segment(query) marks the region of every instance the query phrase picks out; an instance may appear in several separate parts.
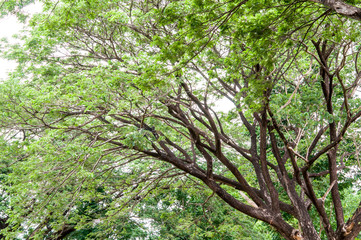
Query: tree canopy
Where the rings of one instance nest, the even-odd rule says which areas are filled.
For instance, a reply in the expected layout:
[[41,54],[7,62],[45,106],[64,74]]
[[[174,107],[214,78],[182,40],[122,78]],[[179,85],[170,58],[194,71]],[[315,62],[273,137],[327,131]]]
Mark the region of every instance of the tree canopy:
[[[1,235],[7,239],[219,239],[285,238],[289,240],[356,239],[361,229],[361,208],[358,182],[360,173],[359,155],[361,103],[359,91],[361,76],[359,64],[361,7],[357,1],[315,0],[246,0],[242,1],[204,0],[130,0],[96,1],[42,0],[43,12],[27,19],[27,30],[20,34],[18,43],[1,42],[2,57],[17,61],[18,67],[0,84],[1,170]],[[2,14],[15,14],[26,20],[21,8],[34,1],[7,0],[0,3]]]

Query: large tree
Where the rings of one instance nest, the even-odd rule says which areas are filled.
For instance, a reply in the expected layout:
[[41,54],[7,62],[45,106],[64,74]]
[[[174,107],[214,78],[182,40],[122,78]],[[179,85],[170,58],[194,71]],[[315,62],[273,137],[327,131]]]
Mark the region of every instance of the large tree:
[[[4,56],[19,63],[18,68],[0,86],[0,123],[3,135],[3,165],[7,170],[1,186],[8,204],[6,229],[2,232],[10,239],[25,235],[30,239],[61,239],[78,229],[89,229],[94,238],[120,238],[126,234],[125,227],[139,224],[145,208],[153,206],[159,211],[166,202],[169,212],[181,209],[187,212],[189,201],[199,191],[198,201],[206,203],[212,195],[218,196],[214,205],[221,201],[227,208],[268,224],[285,239],[355,239],[361,230],[361,209],[358,188],[352,184],[358,175],[361,104],[358,92],[361,76],[359,69],[360,32],[360,10],[355,1],[297,1],[290,0],[238,1],[188,0],[176,1],[135,1],[131,0],[93,1],[43,0],[44,10],[30,19],[28,30],[16,45],[3,44]],[[216,232],[220,224],[205,216],[198,226],[205,235],[198,238],[214,237],[204,225],[208,223]],[[176,191],[186,192],[186,198],[175,197],[171,202],[158,197]],[[13,11],[20,2],[6,0],[3,5]],[[153,199],[158,199],[159,203],[155,205]],[[153,215],[153,221],[161,221]]]

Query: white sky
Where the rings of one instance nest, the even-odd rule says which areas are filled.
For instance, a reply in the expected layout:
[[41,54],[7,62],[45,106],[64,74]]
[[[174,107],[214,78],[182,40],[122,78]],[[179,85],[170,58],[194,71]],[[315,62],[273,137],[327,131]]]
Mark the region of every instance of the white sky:
[[[8,17],[1,19],[0,20],[0,38],[4,38],[5,37],[9,39],[9,43],[11,40],[11,36],[12,36],[17,33],[22,29],[22,25],[17,21],[15,17],[11,16],[12,17]],[[1,80],[7,77],[7,73],[15,67],[15,63],[13,62],[8,61],[4,59],[0,58],[0,80]]]
[[[18,33],[23,29],[24,25],[22,24],[18,21],[17,20],[15,16],[6,16],[8,17],[0,18],[0,39],[3,38],[7,38],[10,43],[13,39],[12,36]],[[7,78],[8,73],[15,68],[16,64],[12,61],[8,61],[0,57],[0,81],[6,78]],[[24,10],[25,12],[32,13],[40,12],[42,7],[40,3],[38,1],[37,3],[27,6]]]
[[[20,32],[24,28],[24,24],[22,24],[17,20],[15,16],[8,16],[4,18],[0,18],[0,39],[6,37],[9,42],[14,41],[14,37],[13,39],[12,36]],[[0,57],[0,82],[7,78],[9,72],[10,72],[16,67],[16,63],[13,61],[8,61]],[[218,100],[214,110],[226,112],[233,108],[233,104],[227,99]],[[42,7],[41,3],[37,2],[28,6],[23,11],[33,14],[41,11]]]

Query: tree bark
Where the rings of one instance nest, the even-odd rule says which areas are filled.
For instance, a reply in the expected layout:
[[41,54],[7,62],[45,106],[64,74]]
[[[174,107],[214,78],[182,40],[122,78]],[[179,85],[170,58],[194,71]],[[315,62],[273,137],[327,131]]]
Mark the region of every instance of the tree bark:
[[348,4],[342,1],[334,0],[308,0],[310,1],[321,4],[333,10],[337,13],[344,16],[360,21],[361,21],[361,8],[356,7]]

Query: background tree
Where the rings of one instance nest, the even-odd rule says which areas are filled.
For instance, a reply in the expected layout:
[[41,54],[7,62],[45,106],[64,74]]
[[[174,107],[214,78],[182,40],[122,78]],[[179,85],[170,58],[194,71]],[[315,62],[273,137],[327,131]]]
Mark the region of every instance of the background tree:
[[[185,1],[63,1],[44,1],[44,12],[31,18],[29,34],[23,36],[20,44],[4,46],[4,56],[18,61],[19,67],[0,88],[1,123],[2,131],[13,134],[5,137],[4,150],[16,142],[15,157],[4,154],[4,162],[13,161],[3,185],[9,198],[8,226],[3,232],[10,240],[19,237],[55,239],[89,229],[88,238],[119,238],[127,236],[127,226],[143,235],[147,227],[136,227],[143,215],[149,220],[148,210],[157,203],[157,211],[163,212],[164,204],[169,204],[169,213],[184,210],[180,215],[185,224],[187,219],[198,224],[186,238],[203,238],[222,237],[220,229],[228,223],[220,224],[210,215],[198,221],[189,199],[194,199],[196,190],[200,192],[198,199],[216,206],[222,201],[229,217],[238,216],[238,212],[265,223],[286,239],[355,239],[361,229],[361,211],[353,202],[359,201],[359,191],[350,184],[358,174],[346,175],[346,171],[358,171],[360,99],[357,94],[360,78],[358,63],[360,34],[354,30],[359,28],[359,9],[353,1],[237,1],[229,2],[189,0]],[[235,107],[227,112],[219,110],[219,99],[228,100]],[[151,224],[161,233],[167,226],[159,226],[160,218],[153,211]],[[166,194],[176,193],[170,203],[160,197],[166,189]],[[174,229],[168,228],[167,233],[175,235]],[[218,216],[217,207],[210,212]]]

